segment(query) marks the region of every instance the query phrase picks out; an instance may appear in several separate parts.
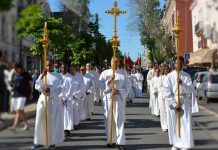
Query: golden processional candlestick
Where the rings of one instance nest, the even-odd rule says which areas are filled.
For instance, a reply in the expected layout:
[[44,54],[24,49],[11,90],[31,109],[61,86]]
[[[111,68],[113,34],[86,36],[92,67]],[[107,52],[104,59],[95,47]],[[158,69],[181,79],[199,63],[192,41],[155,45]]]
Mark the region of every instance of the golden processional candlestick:
[[[175,32],[176,43],[177,59],[177,66],[178,64],[177,68],[178,66],[177,73],[177,80],[178,78],[177,82],[178,96],[178,100],[177,107],[180,108],[181,108],[180,94],[180,82],[179,84],[180,80],[179,82],[180,78],[180,58],[179,60],[180,52],[180,34],[182,31],[180,27],[180,19],[179,12],[177,12],[176,20],[176,24],[174,29],[173,30],[174,34]],[[178,134],[180,138],[181,136],[181,109],[178,112]]]
[[[47,22],[45,22],[44,27],[44,31],[43,36],[42,43],[44,50],[44,69],[46,69],[47,63],[47,54],[48,44],[49,42],[48,35]],[[45,120],[46,136],[46,145],[48,145],[48,97],[47,92],[44,92],[45,98],[45,111],[44,109],[45,115]],[[45,75],[44,78],[44,89],[47,89],[47,75]]]
[[[110,41],[112,45],[113,51],[113,64],[112,68],[113,72],[113,76],[115,76],[115,61],[117,48],[120,42],[119,42],[117,34],[117,17],[121,14],[123,14],[127,12],[124,10],[120,10],[118,7],[117,1],[114,2],[114,7],[110,10],[105,11],[105,13],[112,14],[114,17],[114,34],[112,40]],[[110,131],[110,145],[114,144],[113,143],[114,124],[114,101],[115,97],[112,93],[112,97],[111,112],[111,123],[110,128],[111,126]],[[115,87],[115,83],[113,79],[112,81],[112,91],[114,91]]]

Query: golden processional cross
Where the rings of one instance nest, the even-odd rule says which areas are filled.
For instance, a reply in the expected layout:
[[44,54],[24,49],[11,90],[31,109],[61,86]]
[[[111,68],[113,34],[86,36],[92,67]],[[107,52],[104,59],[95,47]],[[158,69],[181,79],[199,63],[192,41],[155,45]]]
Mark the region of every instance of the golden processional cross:
[[181,96],[180,91],[180,82],[179,84],[180,80],[179,82],[180,78],[180,58],[179,60],[180,52],[180,35],[182,31],[180,27],[180,19],[179,12],[177,12],[176,19],[176,24],[174,29],[173,30],[174,34],[175,32],[176,43],[177,59],[177,66],[178,64],[177,69],[178,67],[177,72],[177,80],[178,78],[177,82],[178,96],[178,101],[177,106],[178,108],[179,106],[180,110],[178,110],[178,119],[177,117],[178,123],[178,134],[180,139],[181,135],[181,106],[180,94]]
[[[43,36],[42,43],[44,50],[44,68],[45,70],[47,66],[46,62],[47,64],[47,51],[49,42],[48,33],[47,22],[45,22]],[[44,92],[45,98],[45,111],[44,109],[45,115],[45,123],[46,139],[46,143],[47,147],[49,143],[48,142],[48,96],[47,92]],[[44,78],[44,89],[48,88],[47,87],[47,75],[45,75]]]
[[[124,10],[120,10],[118,7],[117,1],[114,2],[114,7],[110,10],[105,11],[105,13],[112,14],[114,17],[114,34],[112,40],[110,41],[112,45],[113,51],[113,64],[112,68],[113,72],[113,76],[115,76],[115,61],[117,48],[120,42],[119,41],[117,35],[117,17],[121,14],[123,14],[127,12]],[[114,124],[114,98],[115,98],[114,94],[112,94],[112,98],[111,111],[110,132],[110,145],[114,144],[113,143]],[[113,79],[112,81],[112,91],[114,91],[115,87],[115,83]]]

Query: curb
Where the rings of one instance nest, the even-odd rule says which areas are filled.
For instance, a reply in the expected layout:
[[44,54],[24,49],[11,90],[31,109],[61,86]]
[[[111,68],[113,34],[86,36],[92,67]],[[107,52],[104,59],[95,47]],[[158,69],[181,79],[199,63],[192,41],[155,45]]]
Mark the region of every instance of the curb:
[[[33,118],[35,116],[36,112],[36,103],[32,103],[34,104],[30,104],[26,106],[24,107],[26,108],[24,108],[27,119]],[[10,126],[12,126],[14,120],[14,116],[12,119],[11,116],[8,120],[7,118],[2,121],[0,121],[0,131],[1,131],[9,127]]]

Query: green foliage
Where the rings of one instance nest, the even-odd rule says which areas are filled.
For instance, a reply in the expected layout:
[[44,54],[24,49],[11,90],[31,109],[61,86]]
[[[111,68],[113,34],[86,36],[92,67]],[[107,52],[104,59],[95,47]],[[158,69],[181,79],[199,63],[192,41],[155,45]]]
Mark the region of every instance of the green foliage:
[[151,63],[156,63],[160,64],[161,63],[172,56],[173,46],[172,42],[171,35],[166,32],[164,26],[162,19],[163,15],[163,13],[159,6],[159,0],[135,0],[134,2],[130,1],[135,7],[138,11],[137,11],[139,18],[139,20],[137,20],[138,28],[141,34],[141,42],[148,50],[148,59],[149,59]]
[[12,0],[0,0],[0,11],[5,11],[9,10],[12,6]]
[[[95,16],[94,20],[90,22],[88,29],[88,33],[81,33],[78,35],[74,35],[72,29],[67,25],[63,23],[62,19],[58,19],[51,17],[47,19],[44,18],[42,11],[39,4],[34,5],[30,6],[25,9],[21,13],[21,17],[17,22],[16,26],[19,32],[18,37],[21,38],[31,38],[35,44],[30,50],[31,54],[35,56],[43,55],[43,49],[41,40],[42,38],[43,30],[44,26],[44,22],[47,22],[49,33],[48,31],[50,41],[48,50],[53,52],[54,56],[56,60],[63,61],[67,63],[82,64],[89,62],[93,63],[95,65],[100,65],[104,64],[104,59],[110,60],[112,56],[112,47],[110,43],[106,41],[106,39],[99,31],[99,22],[98,15]],[[118,53],[121,57],[122,55],[119,50]]]
[[[93,42],[94,44],[95,42],[95,53],[94,57],[96,61],[95,60],[95,64],[102,64],[103,66],[105,58],[109,63],[113,55],[113,51],[112,46],[110,42],[106,40],[106,37],[99,32],[99,18],[97,13],[92,19],[93,19],[90,23],[88,27],[88,33],[92,36]],[[120,50],[117,50],[117,56],[119,56],[122,60],[123,56]]]

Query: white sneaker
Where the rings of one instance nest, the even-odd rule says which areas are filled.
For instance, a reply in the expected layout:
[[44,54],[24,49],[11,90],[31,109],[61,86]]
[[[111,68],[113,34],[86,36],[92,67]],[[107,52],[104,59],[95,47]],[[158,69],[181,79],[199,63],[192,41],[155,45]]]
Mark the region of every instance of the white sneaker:
[[30,129],[28,128],[30,127],[26,126],[22,128],[22,131],[26,131]]
[[178,150],[180,149],[175,146],[174,146],[170,149],[173,150]]
[[168,129],[163,129],[163,132],[168,132]]

